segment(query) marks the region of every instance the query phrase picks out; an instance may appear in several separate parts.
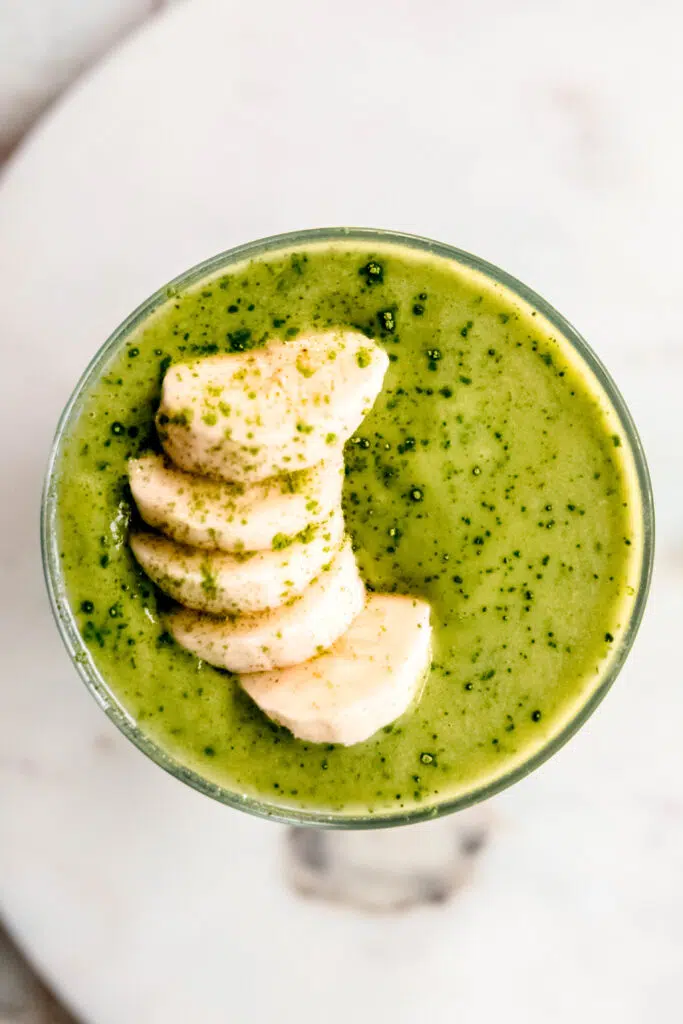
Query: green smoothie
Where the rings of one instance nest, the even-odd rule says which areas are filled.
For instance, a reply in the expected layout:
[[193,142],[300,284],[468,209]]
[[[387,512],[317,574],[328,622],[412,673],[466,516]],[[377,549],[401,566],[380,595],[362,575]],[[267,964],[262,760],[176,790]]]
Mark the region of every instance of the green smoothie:
[[[508,289],[462,264],[397,243],[308,242],[238,264],[183,291],[170,288],[167,300],[129,336],[84,394],[65,434],[57,468],[57,521],[61,567],[69,603],[87,651],[113,697],[142,732],[178,764],[220,787],[276,806],[338,815],[383,816],[429,807],[476,791],[524,764],[561,732],[601,684],[630,618],[642,562],[641,507],[630,446],[604,393],[570,344],[539,314]],[[170,364],[220,352],[238,351],[334,324],[360,330],[383,345],[391,358],[382,393],[345,451],[344,513],[362,575],[369,589],[422,596],[432,604],[433,662],[420,701],[400,719],[365,742],[349,747],[304,743],[266,718],[244,693],[234,676],[200,661],[173,642],[163,620],[168,601],[137,567],[126,541],[135,514],[127,482],[127,459],[159,446],[154,426],[162,376]]]

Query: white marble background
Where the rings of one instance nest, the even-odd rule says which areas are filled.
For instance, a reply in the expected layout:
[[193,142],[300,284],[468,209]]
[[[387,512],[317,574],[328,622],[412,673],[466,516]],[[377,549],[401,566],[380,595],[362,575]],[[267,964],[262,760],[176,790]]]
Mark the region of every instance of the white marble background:
[[[518,1],[348,0],[344,3],[195,0],[150,25],[72,92],[9,163],[0,190],[0,339],[6,372],[0,379],[0,414],[3,418],[0,566],[5,586],[0,623],[0,903],[12,931],[73,1008],[92,1024],[256,1023],[276,1014],[301,1021],[449,1021],[656,1024],[680,1019],[683,969],[683,696],[678,641],[683,612],[683,433],[680,422],[683,359],[680,240],[683,226],[683,7],[675,0]],[[116,734],[76,682],[49,621],[36,551],[36,509],[47,446],[59,409],[90,354],[117,321],[158,284],[209,253],[270,232],[328,222],[384,225],[443,238],[499,263],[543,293],[582,330],[614,374],[641,429],[655,484],[659,535],[655,584],[641,635],[617,686],[583,732],[542,770],[493,802],[498,832],[470,887],[451,905],[387,921],[300,902],[282,885],[280,831],[205,801],[159,772]]]
[[27,0],[3,0],[0,4],[0,156],[9,151],[36,118],[58,94],[98,57],[107,52],[114,42],[123,38],[134,26],[165,5],[165,0]]

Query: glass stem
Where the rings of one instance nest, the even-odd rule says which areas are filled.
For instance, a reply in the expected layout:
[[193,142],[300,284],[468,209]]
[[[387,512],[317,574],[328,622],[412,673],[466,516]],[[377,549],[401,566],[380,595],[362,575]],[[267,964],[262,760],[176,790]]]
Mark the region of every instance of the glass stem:
[[370,830],[324,830],[302,827],[289,827],[286,834],[286,865],[288,881],[295,890],[303,895],[371,911],[388,912],[416,905],[445,903],[468,880],[473,866],[488,841],[491,827],[491,814],[487,805],[480,805],[443,818],[402,827]]

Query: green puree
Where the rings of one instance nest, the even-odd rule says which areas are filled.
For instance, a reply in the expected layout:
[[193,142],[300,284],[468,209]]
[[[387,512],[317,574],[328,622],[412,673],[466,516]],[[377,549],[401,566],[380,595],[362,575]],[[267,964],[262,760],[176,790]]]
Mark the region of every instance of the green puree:
[[[606,400],[566,342],[510,292],[461,266],[390,244],[370,251],[348,242],[271,254],[170,298],[116,356],[82,402],[81,412],[64,444],[57,487],[62,565],[71,606],[92,657],[117,700],[153,740],[184,765],[218,784],[288,806],[360,813],[385,814],[465,793],[510,771],[555,735],[598,685],[629,616],[641,550],[631,456]],[[158,444],[153,426],[161,378],[169,363],[294,337],[298,331],[340,324],[360,329],[386,347],[391,360],[383,391],[346,451],[345,516],[368,587],[425,596],[433,605],[434,664],[418,706],[365,743],[349,748],[303,743],[269,721],[243,692],[234,677],[204,664],[175,644],[163,627],[164,599],[135,565],[125,542],[132,506],[126,482],[126,459]]]

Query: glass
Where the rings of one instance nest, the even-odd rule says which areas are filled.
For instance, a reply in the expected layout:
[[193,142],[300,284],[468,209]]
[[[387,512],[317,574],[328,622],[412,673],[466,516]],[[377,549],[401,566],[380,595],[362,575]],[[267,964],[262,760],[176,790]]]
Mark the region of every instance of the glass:
[[[118,728],[149,757],[172,775],[208,796],[258,816],[296,825],[356,829],[386,827],[418,822],[461,810],[501,791],[534,770],[561,747],[591,715],[616,678],[634,641],[644,610],[651,578],[654,547],[654,509],[648,470],[642,446],[626,404],[604,366],[576,330],[538,294],[492,264],[450,246],[423,238],[389,231],[369,229],[321,228],[273,236],[230,249],[192,268],[152,295],[115,330],[87,367],[60,418],[49,461],[41,509],[41,536],[44,571],[52,608],[64,642],[77,669],[93,696]],[[638,585],[628,624],[601,681],[571,721],[541,749],[506,774],[467,793],[432,806],[418,807],[401,813],[371,816],[329,814],[323,810],[290,809],[220,786],[187,768],[147,736],[111,693],[91,659],[70,609],[61,572],[56,530],[56,481],[62,443],[79,411],[80,399],[100,374],[111,356],[168,297],[245,260],[312,244],[345,240],[363,244],[393,244],[443,257],[482,274],[510,290],[519,299],[542,315],[565,339],[593,375],[616,414],[635,468],[635,485],[640,501],[643,543]]]

